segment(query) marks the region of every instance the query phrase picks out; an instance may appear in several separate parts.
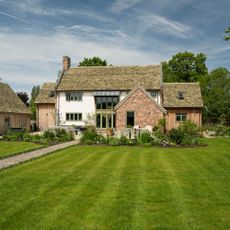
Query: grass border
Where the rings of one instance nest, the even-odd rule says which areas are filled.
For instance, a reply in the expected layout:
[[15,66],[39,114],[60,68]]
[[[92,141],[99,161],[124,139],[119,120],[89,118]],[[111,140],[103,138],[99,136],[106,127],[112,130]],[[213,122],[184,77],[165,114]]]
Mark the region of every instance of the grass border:
[[34,148],[22,151],[21,151],[14,153],[11,154],[6,156],[0,156],[0,160],[6,159],[12,157],[25,153],[26,153],[37,150],[42,149],[50,146],[48,145],[44,145],[46,146],[34,147]]
[[77,144],[69,146],[68,146],[64,148],[56,150],[54,150],[46,154],[36,157],[20,162],[17,163],[6,167],[0,169],[0,172],[4,170],[6,170],[12,168],[16,166],[18,166],[22,164],[27,163],[31,161],[33,161],[37,159],[39,159],[43,157],[46,157],[47,156],[63,150],[70,148],[74,146],[75,146],[79,145]]

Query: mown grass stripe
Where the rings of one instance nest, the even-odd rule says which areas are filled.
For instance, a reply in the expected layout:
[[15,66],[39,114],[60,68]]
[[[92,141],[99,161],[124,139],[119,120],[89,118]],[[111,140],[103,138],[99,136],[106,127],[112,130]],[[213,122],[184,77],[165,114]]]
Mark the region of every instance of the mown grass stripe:
[[[56,179],[52,178],[52,182],[48,179],[43,178],[42,182],[41,184],[36,182],[35,183],[37,184],[36,191],[34,191],[34,186],[32,186],[33,191],[34,193],[31,199],[27,199],[26,202],[22,202],[28,194],[27,195],[28,191],[26,191],[26,186],[23,191],[27,193],[21,194],[20,198],[19,200],[16,196],[14,200],[10,200],[10,202],[8,202],[8,206],[6,206],[2,207],[1,211],[3,211],[5,215],[9,217],[5,220],[6,221],[2,220],[4,227],[4,222],[5,222],[9,223],[9,219],[16,218],[25,210],[32,205],[38,200],[42,197],[47,196],[48,193],[57,187],[60,187],[60,184],[64,181],[68,179],[71,174],[73,174],[73,170],[75,170],[76,172],[80,166],[85,167],[87,167],[87,164],[91,164],[93,159],[94,160],[98,160],[98,159],[97,155],[93,154],[88,154],[90,155],[86,155],[79,159],[78,163],[74,163],[74,161],[69,161],[68,163],[70,167],[68,168],[72,170],[65,171],[65,173],[56,175]],[[1,198],[6,200],[7,194],[4,196],[2,193],[0,200],[1,203]],[[0,219],[4,218],[2,216]]]
[[88,223],[87,224],[86,228],[95,229],[95,228],[102,229],[108,229],[108,224],[113,216],[109,215],[112,213],[111,207],[113,203],[116,198],[119,186],[120,181],[120,177],[122,176],[128,157],[130,157],[128,152],[123,153],[123,150],[120,150],[119,153],[115,153],[120,155],[115,164],[114,167],[110,169],[110,174],[108,179],[105,183],[102,191],[101,192],[95,200],[92,207],[88,209],[86,213],[85,212],[85,217],[83,216],[82,222]]
[[[68,187],[69,195],[64,198],[62,202],[61,202],[53,208],[49,210],[49,215],[43,219],[43,223],[41,227],[44,228],[50,228],[54,226],[58,227],[62,229],[69,229],[73,223],[70,221],[78,222],[80,226],[82,219],[81,217],[93,204],[95,196],[97,196],[100,192],[100,187],[99,180],[101,175],[104,171],[104,166],[108,167],[109,164],[114,162],[117,158],[116,153],[111,153],[113,154],[107,153],[97,154],[98,161],[91,167],[89,165],[87,168],[87,172],[85,172],[83,177],[79,180],[75,186]],[[61,225],[63,224],[61,220],[63,217],[69,220],[65,225]],[[102,179],[106,179],[106,176]],[[75,217],[73,220],[73,215]]]

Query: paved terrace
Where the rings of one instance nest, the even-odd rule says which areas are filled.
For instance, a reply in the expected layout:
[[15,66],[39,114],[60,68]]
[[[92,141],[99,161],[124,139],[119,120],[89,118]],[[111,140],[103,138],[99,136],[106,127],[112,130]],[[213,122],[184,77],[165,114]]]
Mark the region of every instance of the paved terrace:
[[4,168],[10,167],[29,160],[48,154],[55,151],[59,150],[75,145],[79,143],[79,140],[74,140],[72,141],[63,143],[47,147],[29,152],[20,154],[15,156],[9,157],[5,159],[0,160],[0,170]]

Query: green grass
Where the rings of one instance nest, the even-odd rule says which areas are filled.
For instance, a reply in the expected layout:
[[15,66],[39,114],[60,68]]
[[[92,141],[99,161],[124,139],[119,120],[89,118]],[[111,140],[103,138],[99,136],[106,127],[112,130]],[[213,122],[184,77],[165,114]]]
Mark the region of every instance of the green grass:
[[32,150],[43,147],[44,145],[37,144],[33,143],[25,142],[8,142],[0,141],[0,159],[3,158],[9,157],[10,156],[15,155]]
[[209,147],[191,148],[170,148],[166,149],[160,148],[80,146],[75,146],[8,169],[0,171],[0,229],[108,229],[215,229],[230,229],[230,139],[219,138],[207,140]]

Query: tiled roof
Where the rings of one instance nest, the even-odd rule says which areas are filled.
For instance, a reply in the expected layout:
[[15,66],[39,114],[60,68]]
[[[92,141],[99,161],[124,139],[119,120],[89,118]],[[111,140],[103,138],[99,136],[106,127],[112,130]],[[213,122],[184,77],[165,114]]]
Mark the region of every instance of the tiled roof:
[[134,88],[137,84],[141,84],[145,89],[160,89],[161,69],[160,65],[151,65],[147,66],[117,66],[83,67],[71,68],[67,71],[63,75],[59,84],[57,88],[58,91],[77,90],[130,90]]
[[153,104],[154,104],[164,113],[166,113],[166,110],[158,103],[154,100],[152,96],[150,96],[150,95],[142,86],[138,84],[138,85],[131,90],[123,100],[118,103],[115,107],[115,111],[116,110],[127,100],[134,94],[136,90],[140,89],[144,94],[145,96],[151,100]]
[[55,89],[56,83],[44,83],[41,88],[39,93],[35,101],[35,103],[39,104],[40,103],[55,103],[56,98],[55,95],[51,95],[51,91],[52,93]]
[[[163,86],[163,107],[167,108],[172,107],[194,107],[199,108],[203,107],[203,104],[201,92],[199,83],[164,83]],[[180,92],[184,95],[184,99],[179,99],[178,93]]]
[[29,114],[30,112],[28,108],[26,106],[13,90],[12,90],[8,84],[0,83],[0,112],[13,113],[27,113]]

